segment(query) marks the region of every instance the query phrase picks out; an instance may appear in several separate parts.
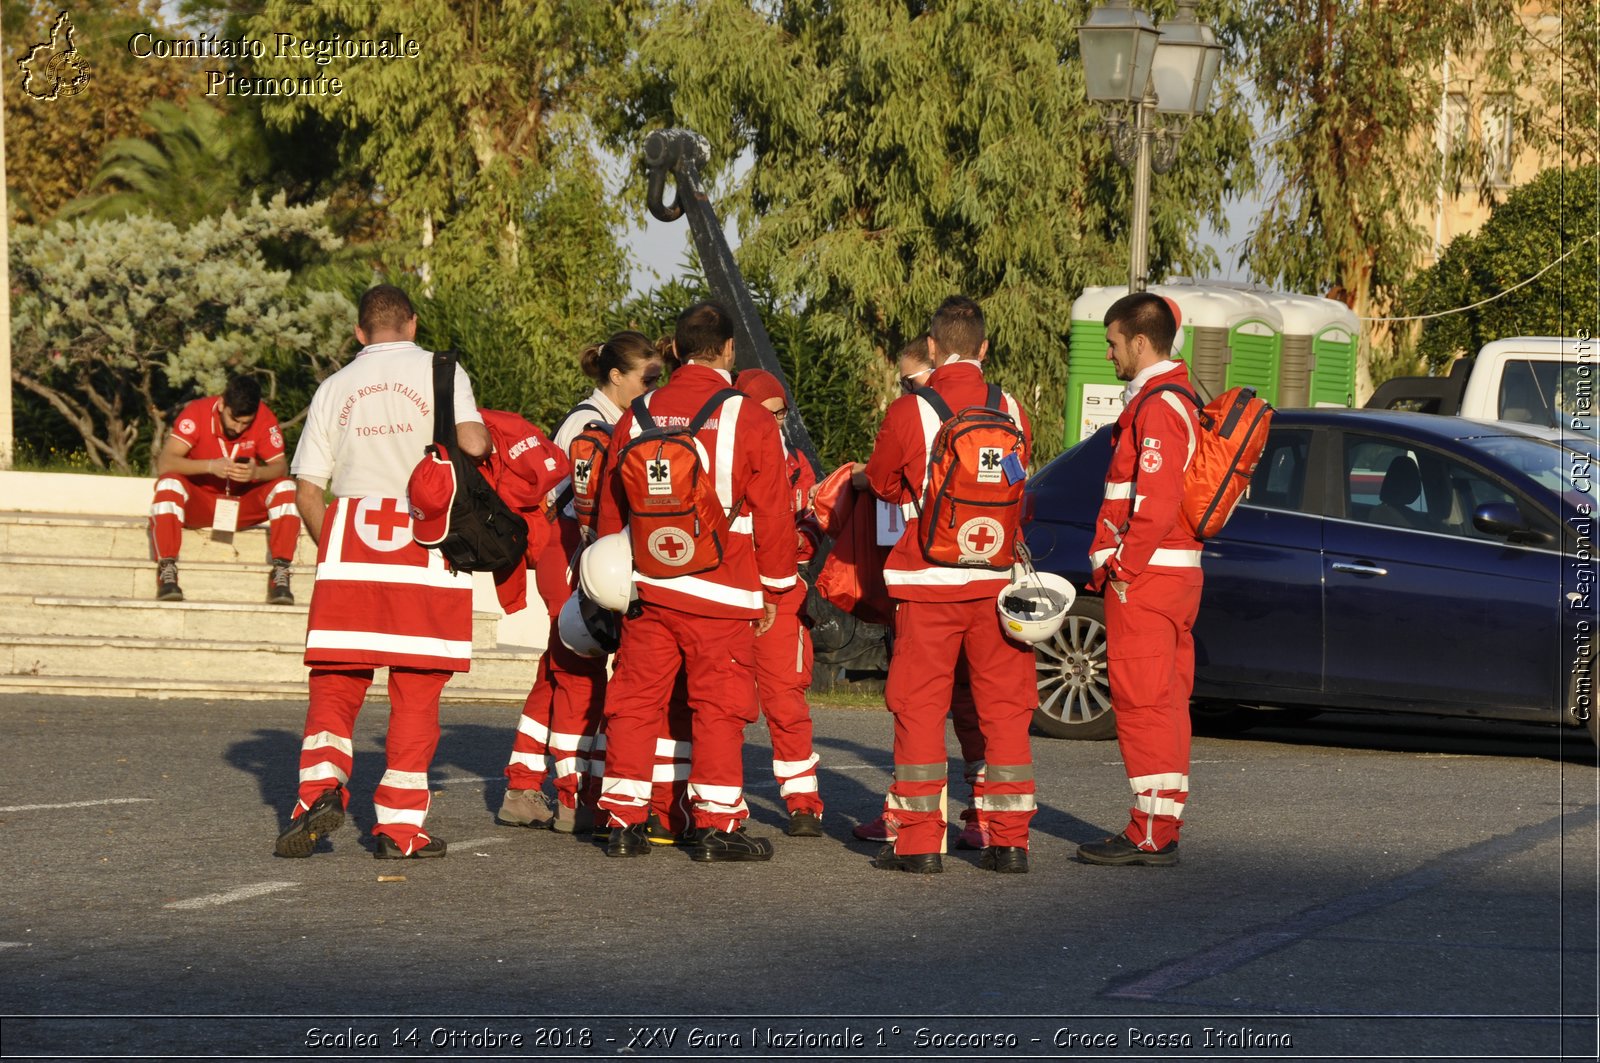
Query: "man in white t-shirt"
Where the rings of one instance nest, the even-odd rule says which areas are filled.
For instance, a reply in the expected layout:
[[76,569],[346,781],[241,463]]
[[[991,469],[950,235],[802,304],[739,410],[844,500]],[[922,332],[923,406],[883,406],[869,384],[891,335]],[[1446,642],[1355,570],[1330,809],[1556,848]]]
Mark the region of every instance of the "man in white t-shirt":
[[[274,852],[283,857],[309,857],[320,840],[343,822],[353,757],[352,730],[377,666],[388,666],[391,710],[386,743],[387,769],[374,792],[376,855],[380,859],[445,856],[446,843],[422,830],[429,802],[427,774],[439,736],[439,695],[450,675],[471,666],[471,574],[451,572],[439,554],[415,543],[407,481],[434,435],[434,355],[415,344],[417,317],[403,290],[380,284],[362,295],[356,334],[363,347],[348,365],[322,383],[312,401],[291,468],[297,482],[297,504],[307,530],[319,545],[317,574],[309,612],[305,662],[310,667],[309,702],[300,761],[298,798],[289,826],[279,837]],[[486,456],[491,444],[466,373],[456,366],[452,402],[455,444],[472,457]]]

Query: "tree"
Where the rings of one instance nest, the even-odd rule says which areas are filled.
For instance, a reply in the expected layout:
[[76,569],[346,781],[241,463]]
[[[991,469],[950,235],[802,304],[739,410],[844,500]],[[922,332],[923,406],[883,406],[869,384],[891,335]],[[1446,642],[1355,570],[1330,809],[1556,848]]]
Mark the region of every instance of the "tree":
[[[892,385],[892,374],[886,365],[877,366],[866,387],[837,348],[818,339],[803,309],[774,298],[767,283],[760,277],[747,279],[798,409],[817,448],[825,471],[862,456],[870,449],[881,414],[882,400]],[[685,274],[623,304],[614,312],[608,332],[631,328],[654,338],[672,335],[678,314],[695,302],[712,297],[708,287],[692,263]]]
[[[965,0],[961,2],[781,2],[752,6],[740,0],[663,3],[641,42],[635,69],[616,86],[612,138],[622,147],[650,126],[685,125],[706,135],[725,179],[734,160],[747,153],[753,165],[722,201],[739,222],[741,266],[747,273],[770,277],[775,295],[802,310],[811,337],[844,363],[858,392],[881,397],[882,361],[923,329],[937,303],[956,291],[980,299],[990,324],[994,376],[1017,393],[1033,414],[1040,458],[1054,452],[1063,437],[1063,393],[1071,303],[1084,286],[1124,279],[1130,177],[1113,159],[1095,107],[1086,102],[1075,36],[1082,9],[1048,0]],[[1175,265],[1204,268],[1213,256],[1189,245],[1201,213],[1218,214],[1224,190],[1249,168],[1246,122],[1234,97],[1226,92],[1217,113],[1195,122],[1185,143],[1185,161],[1153,185],[1152,257],[1155,273]]]
[[274,369],[327,375],[349,345],[355,317],[353,304],[340,293],[296,289],[288,271],[268,268],[262,244],[303,239],[330,251],[339,243],[323,224],[323,206],[289,207],[282,198],[203,220],[185,229],[146,215],[113,222],[58,222],[46,228],[21,227],[13,234],[11,270],[14,285],[12,381],[49,404],[79,432],[92,464],[130,472],[144,445],[164,437],[168,412],[187,384],[215,392],[231,371],[263,367],[275,383]]
[[[153,101],[175,99],[198,86],[196,63],[177,59],[155,61],[136,59],[125,45],[140,30],[161,30],[160,6],[153,0],[107,0],[93,5],[75,5],[70,13],[75,32],[75,46],[90,65],[89,79],[80,93],[40,101],[17,89],[17,82],[9,80],[4,94],[9,204],[14,219],[39,224],[51,219],[62,205],[86,192],[94,178],[104,147],[116,138],[142,135],[142,114]],[[19,63],[39,43],[48,41],[62,6],[29,0],[6,0],[0,8],[6,44],[4,63],[7,78],[15,78]]]
[[1253,272],[1275,286],[1319,295],[1336,289],[1359,316],[1377,316],[1387,310],[1428,246],[1422,206],[1437,194],[1441,177],[1452,192],[1483,179],[1482,159],[1465,150],[1443,160],[1433,140],[1442,95],[1441,74],[1446,54],[1473,57],[1483,90],[1512,90],[1515,59],[1523,43],[1514,0],[1492,0],[1471,4],[1354,3],[1349,0],[1253,0],[1242,23],[1256,95],[1270,127],[1263,150],[1271,185],[1247,254]]
[[1579,165],[1600,161],[1600,104],[1593,87],[1600,82],[1600,9],[1590,0],[1546,0],[1521,14],[1530,71],[1535,72],[1540,108],[1533,115],[1543,141],[1559,145],[1561,159]]
[[[1457,355],[1474,353],[1491,340],[1520,335],[1574,335],[1579,325],[1592,325],[1594,307],[1600,306],[1600,287],[1594,265],[1600,253],[1594,238],[1600,231],[1600,168],[1593,164],[1573,170],[1551,169],[1511,193],[1477,233],[1452,240],[1437,265],[1419,275],[1408,288],[1404,306],[1409,314],[1431,314],[1485,303],[1475,308],[1424,321],[1417,349],[1433,370],[1441,370]],[[1523,286],[1546,265],[1569,253],[1571,257]]]
[[395,267],[415,271],[426,286],[473,287],[507,307],[534,353],[570,355],[574,343],[587,336],[622,290],[622,261],[614,235],[621,218],[611,205],[585,113],[595,103],[587,86],[594,68],[624,61],[639,0],[619,4],[542,2],[502,7],[469,0],[431,0],[403,6],[353,5],[332,0],[271,0],[249,24],[257,36],[285,33],[304,40],[375,40],[415,46],[416,58],[358,58],[267,55],[252,73],[278,79],[322,75],[340,80],[342,92],[278,97],[263,106],[267,120],[282,127],[316,113],[341,130],[340,153],[369,174],[400,239]]
[[149,213],[183,226],[201,218],[244,206],[249,199],[245,192],[248,177],[241,159],[252,151],[224,126],[224,114],[201,99],[192,99],[184,107],[158,99],[144,112],[144,123],[154,131],[154,139],[120,138],[107,144],[88,194],[63,205],[61,218],[112,219],[135,213]]

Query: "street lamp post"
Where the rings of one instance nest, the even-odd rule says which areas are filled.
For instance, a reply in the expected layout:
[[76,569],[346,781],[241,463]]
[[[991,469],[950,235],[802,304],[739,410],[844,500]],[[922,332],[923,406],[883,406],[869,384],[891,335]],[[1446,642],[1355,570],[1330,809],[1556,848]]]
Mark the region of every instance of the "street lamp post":
[[1088,99],[1106,106],[1106,126],[1116,159],[1134,170],[1133,216],[1130,237],[1129,290],[1142,292],[1147,284],[1150,175],[1169,171],[1176,161],[1178,145],[1190,120],[1208,109],[1212,84],[1223,52],[1212,29],[1197,22],[1193,15],[1194,0],[1179,0],[1178,14],[1157,28],[1143,12],[1132,9],[1126,0],[1113,0],[1092,10],[1079,32]]

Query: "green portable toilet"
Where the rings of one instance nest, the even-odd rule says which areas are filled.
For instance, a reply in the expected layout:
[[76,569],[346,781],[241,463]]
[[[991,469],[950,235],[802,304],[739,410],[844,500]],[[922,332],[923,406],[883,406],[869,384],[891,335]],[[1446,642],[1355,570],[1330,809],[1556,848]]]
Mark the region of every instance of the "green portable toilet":
[[1359,327],[1358,319],[1346,305],[1334,300],[1290,293],[1271,293],[1267,298],[1281,313],[1284,323],[1283,352],[1278,405],[1285,407],[1308,406],[1350,406],[1354,399]]
[[1264,400],[1276,404],[1284,320],[1262,290],[1225,282],[1176,280],[1151,287],[1152,292],[1172,298],[1178,304],[1183,316],[1184,347],[1178,353],[1188,361],[1192,376],[1206,398],[1234,386],[1252,386]]
[[1121,397],[1125,384],[1117,379],[1114,368],[1107,359],[1106,329],[1103,323],[1104,314],[1115,301],[1127,293],[1127,286],[1088,287],[1073,303],[1070,315],[1064,446],[1070,446],[1091,435],[1100,427],[1113,423],[1120,414],[1122,407]]
[[[1262,292],[1226,283],[1177,281],[1149,286],[1147,291],[1176,301],[1182,318],[1174,353],[1187,363],[1204,400],[1234,386],[1253,386],[1265,401],[1277,404],[1283,319]],[[1070,446],[1115,420],[1122,410],[1121,393],[1125,387],[1106,358],[1105,311],[1129,290],[1121,285],[1086,288],[1072,306],[1069,345],[1065,445]]]

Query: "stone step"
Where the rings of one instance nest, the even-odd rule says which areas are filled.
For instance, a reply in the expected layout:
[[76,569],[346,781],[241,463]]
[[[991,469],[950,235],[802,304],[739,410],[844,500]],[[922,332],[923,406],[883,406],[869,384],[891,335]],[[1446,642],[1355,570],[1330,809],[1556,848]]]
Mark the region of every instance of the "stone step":
[[[223,677],[252,684],[304,683],[306,676],[301,647],[215,639],[170,639],[123,636],[63,636],[32,634],[0,634],[0,674],[51,677],[103,677],[111,681],[127,677],[162,682],[168,677],[213,682],[207,677]],[[475,652],[471,672],[457,680],[464,688],[505,690],[521,688],[525,695],[533,682],[537,655],[499,651]]]
[[[36,596],[99,597],[153,601],[156,589],[156,567],[154,563],[118,558],[83,558],[50,556],[0,555],[0,593]],[[265,600],[270,564],[239,562],[228,563],[179,561],[179,581],[188,601],[263,604]],[[313,566],[295,566],[292,570],[292,587],[298,604],[308,604],[314,582]]]
[[[137,635],[147,638],[199,639],[232,638],[247,634],[254,640],[303,648],[308,611],[304,604],[292,606],[199,601],[165,602],[138,599],[0,594],[0,634],[111,636]],[[495,649],[497,621],[492,614],[474,613],[473,642],[475,649]]]
[[[183,699],[237,701],[305,701],[307,689],[306,681],[269,683],[198,679],[135,679],[64,675],[0,675],[0,696],[34,694],[99,697],[133,697],[158,700]],[[496,689],[471,685],[471,674],[454,678],[444,688],[441,699],[445,703],[502,703],[521,706],[528,694],[525,688]],[[386,670],[379,669],[368,695],[368,700],[386,701]],[[513,717],[507,726],[515,725]]]
[[[92,558],[121,558],[148,563],[153,558],[145,519],[121,516],[94,517],[52,514],[0,513],[0,555],[16,555]],[[268,562],[267,529],[263,526],[236,532],[229,541],[217,541],[207,529],[185,529],[180,554],[180,562]],[[314,565],[317,547],[303,532],[298,541],[294,559],[299,564]]]

